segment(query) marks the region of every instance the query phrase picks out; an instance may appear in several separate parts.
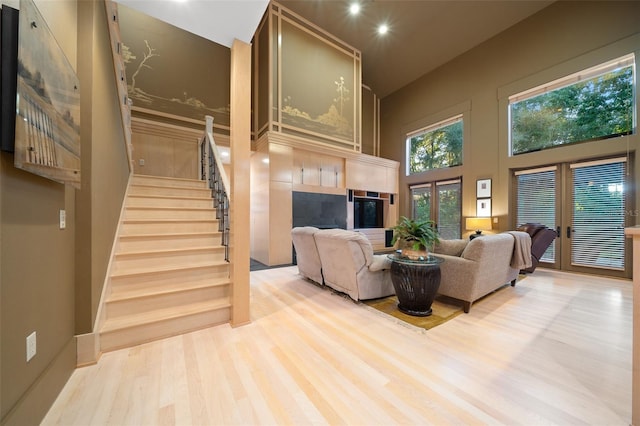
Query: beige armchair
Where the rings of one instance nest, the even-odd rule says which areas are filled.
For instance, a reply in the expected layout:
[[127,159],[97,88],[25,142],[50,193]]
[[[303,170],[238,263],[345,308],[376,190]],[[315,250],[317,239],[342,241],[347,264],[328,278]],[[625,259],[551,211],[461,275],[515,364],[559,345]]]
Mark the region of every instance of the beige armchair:
[[319,284],[323,284],[323,280],[321,268],[321,264],[314,236],[319,230],[318,228],[307,226],[293,228],[291,232],[292,240],[295,249],[297,266],[301,275]]
[[[508,283],[514,286],[520,269],[510,266],[514,255],[515,239],[513,235],[506,233],[494,235],[488,235],[474,239],[466,244],[462,243],[457,244],[455,251],[463,247],[460,254],[451,252],[447,253],[444,246],[434,248],[434,254],[446,260],[441,265],[441,283],[437,293],[463,301],[464,312],[468,313],[473,302]],[[453,242],[448,247],[455,246]]]
[[340,229],[319,230],[314,235],[322,267],[322,271],[325,284],[336,290],[348,294],[353,300],[363,300],[383,297],[395,294],[390,273],[391,261],[384,255],[374,255],[372,247],[368,239],[362,233]]

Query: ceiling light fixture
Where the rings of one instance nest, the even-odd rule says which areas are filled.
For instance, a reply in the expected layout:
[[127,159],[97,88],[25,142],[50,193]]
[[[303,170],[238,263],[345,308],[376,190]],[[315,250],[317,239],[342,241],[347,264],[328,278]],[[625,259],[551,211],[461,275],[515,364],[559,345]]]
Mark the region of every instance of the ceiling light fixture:
[[349,13],[352,15],[358,15],[361,9],[361,7],[359,3],[355,2],[353,4],[352,2],[349,8]]
[[388,24],[381,24],[378,28],[378,34],[383,35],[387,33],[389,29],[390,28],[386,25]]

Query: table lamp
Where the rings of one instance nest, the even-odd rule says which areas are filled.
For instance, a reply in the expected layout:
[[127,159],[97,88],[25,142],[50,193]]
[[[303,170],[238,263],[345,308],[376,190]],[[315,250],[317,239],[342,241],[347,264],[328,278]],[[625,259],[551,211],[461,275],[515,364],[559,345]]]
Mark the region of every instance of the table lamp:
[[475,230],[475,235],[474,237],[482,235],[483,230],[492,230],[492,221],[490,217],[467,217],[465,220],[466,230]]

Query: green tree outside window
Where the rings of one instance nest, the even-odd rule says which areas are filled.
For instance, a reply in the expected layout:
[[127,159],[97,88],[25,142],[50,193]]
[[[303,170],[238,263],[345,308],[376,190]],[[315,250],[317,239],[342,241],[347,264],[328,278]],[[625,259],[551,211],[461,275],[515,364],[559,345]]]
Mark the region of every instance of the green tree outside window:
[[603,139],[633,133],[634,73],[631,65],[577,83],[510,104],[511,120],[511,140],[512,154],[516,155],[563,145],[598,139]]
[[457,166],[462,164],[463,128],[463,121],[460,119],[452,123],[423,132],[413,136],[408,139],[409,151],[409,174],[419,173],[434,169]]

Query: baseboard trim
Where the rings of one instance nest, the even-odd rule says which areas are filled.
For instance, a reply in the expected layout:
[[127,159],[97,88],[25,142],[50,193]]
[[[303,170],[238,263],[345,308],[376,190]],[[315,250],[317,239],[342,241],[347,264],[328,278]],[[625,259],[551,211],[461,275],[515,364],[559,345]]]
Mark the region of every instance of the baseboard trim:
[[88,334],[76,335],[77,343],[76,367],[83,367],[96,364],[101,357],[99,333],[86,333]]
[[76,361],[76,338],[72,337],[36,380],[27,390],[0,422],[4,426],[33,425],[40,424],[53,404],[75,369]]

